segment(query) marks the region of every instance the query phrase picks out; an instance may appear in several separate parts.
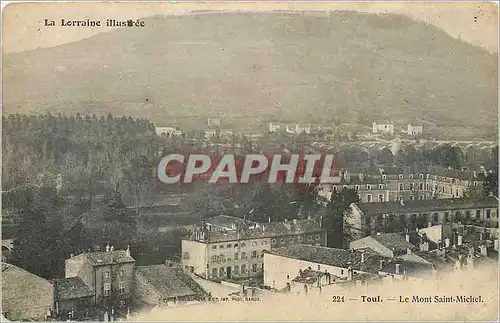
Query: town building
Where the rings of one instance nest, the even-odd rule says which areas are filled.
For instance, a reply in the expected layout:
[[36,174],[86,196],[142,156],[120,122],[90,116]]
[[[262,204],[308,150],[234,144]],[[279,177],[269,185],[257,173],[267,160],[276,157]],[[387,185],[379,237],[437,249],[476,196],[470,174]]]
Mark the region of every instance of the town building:
[[208,296],[207,292],[202,289],[191,277],[180,268],[166,263],[166,264],[146,266],[140,266],[136,267],[136,283],[134,291],[134,301],[136,309],[140,309],[169,306],[180,304],[187,304],[200,301]]
[[282,131],[282,124],[273,122],[272,122],[270,123],[269,124],[269,129],[268,129],[270,133],[276,133]]
[[373,122],[372,125],[372,133],[376,134],[380,134],[393,135],[394,133],[394,124],[390,123],[379,123]]
[[424,170],[413,169],[409,167],[392,167],[376,168],[348,168],[339,170],[341,180],[337,183],[322,185],[323,195],[327,195],[327,192],[341,191],[344,187],[356,190],[360,196],[361,202],[367,203],[372,202],[380,202],[395,201],[460,198],[464,197],[468,190],[482,187],[488,172],[484,170],[457,170],[438,167],[428,167]]
[[356,280],[358,276],[371,275],[375,275],[391,261],[391,258],[386,257],[375,254],[346,249],[339,249],[320,246],[298,244],[267,251],[264,254],[264,284],[275,290],[292,289],[292,282],[302,282],[312,275],[320,286],[328,285],[346,281]]
[[326,245],[326,232],[321,225],[321,219],[304,219],[281,222],[274,222],[262,224],[257,224],[249,228],[244,226],[235,230],[209,230],[207,226],[203,224],[195,228],[191,240],[182,240],[182,264],[186,270],[205,278],[215,280],[226,280],[243,279],[262,275],[263,269],[263,251],[299,243]]
[[299,124],[295,124],[293,125],[286,125],[286,132],[288,133],[297,135],[302,133],[309,134],[311,133],[311,125],[309,124],[305,126],[303,126]]
[[2,313],[8,320],[13,321],[35,320],[46,321],[48,317],[52,316],[54,302],[54,287],[50,281],[29,272],[13,265],[2,262]]
[[69,277],[71,278],[55,279],[52,282],[54,286],[54,316],[63,320],[71,320],[90,319],[93,315],[94,291],[88,286],[78,277]]
[[175,127],[155,127],[156,134],[159,136],[165,135],[170,136],[168,135],[178,136],[182,136],[182,132],[179,128]]
[[423,134],[423,126],[421,125],[416,125],[408,124],[407,127],[407,134],[413,136],[415,136]]
[[129,306],[132,295],[135,275],[135,260],[131,257],[129,248],[126,250],[114,250],[113,246],[107,245],[105,251],[101,252],[89,252],[76,255],[66,260],[65,269],[65,278],[79,277],[94,293],[93,298],[95,304],[111,310],[118,309],[123,309]]
[[473,221],[480,222],[491,225],[498,225],[498,200],[494,197],[489,197],[479,200],[470,198],[454,199],[422,200],[402,201],[398,202],[354,203],[349,207],[347,219],[348,223],[360,238],[371,234],[375,234],[383,228],[386,228],[391,226],[415,229],[442,223],[456,221]]
[[217,118],[208,118],[207,122],[207,126],[210,128],[213,127],[220,128],[221,126],[221,120]]

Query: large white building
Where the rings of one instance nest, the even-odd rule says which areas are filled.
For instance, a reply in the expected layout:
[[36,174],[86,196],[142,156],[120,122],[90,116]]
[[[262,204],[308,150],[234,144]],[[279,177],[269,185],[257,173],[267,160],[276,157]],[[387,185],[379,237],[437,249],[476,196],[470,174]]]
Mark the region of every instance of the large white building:
[[413,136],[417,135],[421,135],[423,132],[423,126],[421,125],[416,125],[408,124],[407,127],[407,134],[409,135],[413,135]]
[[373,122],[372,125],[372,132],[375,134],[379,133],[382,134],[386,134],[393,135],[394,133],[394,124],[385,123],[381,124],[379,124],[375,122]]

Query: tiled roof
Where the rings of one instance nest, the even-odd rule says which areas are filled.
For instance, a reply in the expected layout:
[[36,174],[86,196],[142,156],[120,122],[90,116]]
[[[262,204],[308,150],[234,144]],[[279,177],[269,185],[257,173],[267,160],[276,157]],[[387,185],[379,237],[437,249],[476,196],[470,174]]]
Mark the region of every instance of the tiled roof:
[[385,234],[376,235],[372,235],[371,238],[372,238],[383,245],[384,246],[390,249],[396,248],[397,250],[405,249],[409,248],[413,250],[416,250],[417,248],[400,235],[396,233],[383,233]]
[[[317,282],[320,277],[327,275],[325,272],[318,271],[310,269],[305,269],[296,277],[292,280],[293,282],[309,284],[313,284],[313,283]],[[331,275],[332,282],[338,279],[341,279],[341,277],[333,275]]]
[[72,278],[58,279],[53,280],[55,291],[55,297],[59,300],[65,300],[74,299],[93,296],[94,292],[78,277],[70,277]]
[[[473,174],[474,170],[465,170],[449,169],[444,167],[430,166],[426,168],[421,168],[409,166],[391,166],[387,167],[384,166],[380,167],[368,167],[370,168],[353,167],[344,169],[351,175],[351,179],[355,175],[361,174],[375,176],[379,176],[383,174],[388,175],[396,175],[403,174],[405,177],[410,174],[428,174],[432,176],[436,175],[449,178],[454,178],[462,180],[474,180]],[[484,181],[485,177],[483,172],[479,170],[476,170],[477,181]]]
[[219,216],[214,216],[209,218],[205,220],[205,222],[216,226],[222,227],[226,227],[230,228],[234,225],[245,225],[243,224],[251,225],[256,223],[251,221],[250,221],[240,218],[231,216],[223,215],[217,215]]
[[295,222],[291,221],[283,222],[275,222],[260,224],[256,227],[247,229],[240,232],[233,231],[225,232],[208,232],[207,242],[222,242],[240,240],[244,240],[276,237],[299,234],[320,232],[325,231],[319,225],[319,221],[315,219],[303,219]]
[[[165,299],[198,295],[200,293],[188,285],[198,285],[179,268],[173,267],[169,267],[165,265],[153,265],[151,266],[140,266],[136,267],[136,275],[139,275],[145,279],[152,288],[153,288]],[[191,284],[188,284],[190,280]],[[199,289],[202,288],[198,286]]]
[[403,274],[406,270],[406,275],[411,276],[418,276],[427,274],[432,273],[433,268],[431,263],[427,264],[415,262],[400,262],[396,261],[391,263],[384,267],[381,271],[387,273],[396,274],[396,264],[399,264],[399,274]]
[[481,208],[498,208],[498,202],[493,196],[480,200],[472,198],[448,199],[424,200],[414,200],[406,201],[402,204],[399,202],[384,202],[362,203],[357,204],[360,209],[362,210],[365,215],[373,215],[395,213],[424,212],[428,212],[444,210],[455,210]]
[[72,258],[83,258],[87,260],[92,266],[98,266],[114,264],[119,263],[128,263],[135,262],[135,259],[128,255],[125,250],[115,250],[108,252],[95,252],[83,253]]
[[343,268],[347,268],[350,266],[354,270],[370,273],[378,273],[380,266],[380,261],[383,260],[387,263],[392,259],[383,256],[366,253],[364,256],[364,262],[361,262],[362,258],[362,253],[358,251],[344,249],[340,249],[308,245],[293,245],[268,251],[267,253],[285,257],[338,267]]

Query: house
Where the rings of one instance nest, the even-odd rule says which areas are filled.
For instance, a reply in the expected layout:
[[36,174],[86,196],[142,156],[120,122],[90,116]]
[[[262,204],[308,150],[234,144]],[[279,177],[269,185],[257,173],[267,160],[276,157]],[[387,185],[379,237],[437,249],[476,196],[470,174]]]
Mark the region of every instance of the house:
[[156,134],[159,136],[166,135],[182,136],[182,132],[179,128],[175,127],[155,127]]
[[423,126],[421,125],[416,125],[408,124],[407,127],[407,134],[413,136],[421,135],[423,132]]
[[208,118],[207,122],[207,126],[210,128],[214,127],[215,128],[220,128],[221,126],[221,120],[217,118]]
[[369,253],[345,249],[330,248],[322,246],[318,246],[298,244],[267,251],[264,254],[264,285],[268,286],[275,290],[291,289],[293,279],[297,282],[300,277],[304,278],[304,273],[312,274],[322,272],[321,276],[316,276],[320,283],[325,285],[356,279],[357,275],[363,274],[374,275],[378,275],[379,270],[385,267],[391,260],[391,258]]
[[11,321],[32,320],[45,320],[52,315],[53,309],[54,291],[54,287],[51,282],[45,279],[13,265],[2,262],[2,312],[7,319]]
[[493,196],[479,200],[470,198],[452,199],[424,200],[415,200],[395,202],[353,203],[348,211],[349,215],[347,219],[352,229],[356,231],[359,238],[376,233],[377,229],[388,224],[396,224],[414,229],[421,228],[447,222],[452,222],[455,218],[457,221],[462,219],[482,221],[486,223],[498,223],[498,201]]
[[83,253],[72,257],[66,260],[65,267],[65,278],[79,277],[93,292],[94,303],[105,308],[111,309],[118,308],[126,308],[130,302],[132,296],[135,273],[135,260],[131,257],[129,248],[126,250],[114,250],[114,247],[107,245],[105,252],[93,252]]
[[183,272],[182,268],[170,266],[166,264],[161,265],[141,266],[136,267],[136,283],[134,293],[134,302],[141,308],[147,307],[148,308],[159,306],[159,307],[192,302],[196,302],[208,296],[208,295],[190,276]]
[[91,317],[94,300],[94,291],[88,286],[78,277],[69,277],[71,278],[55,279],[52,281],[54,286],[54,310],[55,316],[61,319],[79,319]]
[[383,256],[393,258],[402,254],[410,253],[419,249],[416,246],[412,244],[403,237],[397,233],[385,233],[383,234],[378,234],[369,236],[350,242],[349,247],[356,250],[367,248],[376,253]]
[[299,243],[326,245],[326,232],[321,225],[321,219],[310,219],[266,223],[264,224],[259,223],[249,228],[244,226],[237,230],[220,230],[210,231],[206,224],[195,227],[191,240],[182,240],[182,263],[185,269],[207,279],[224,280],[249,278],[262,275],[263,251]]
[[380,133],[381,134],[393,135],[394,133],[394,124],[390,123],[379,123],[373,122],[372,125],[372,133],[376,134]]
[[280,123],[276,123],[272,122],[270,123],[269,124],[269,132],[272,133],[276,133],[280,131],[281,129],[282,131],[282,125]]

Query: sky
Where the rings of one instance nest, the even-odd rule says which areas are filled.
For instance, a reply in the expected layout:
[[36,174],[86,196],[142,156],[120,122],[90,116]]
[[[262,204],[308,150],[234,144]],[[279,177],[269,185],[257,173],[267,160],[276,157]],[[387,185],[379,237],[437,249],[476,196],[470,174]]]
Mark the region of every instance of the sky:
[[438,3],[422,2],[371,2],[367,3],[353,2],[348,3],[342,2],[263,2],[225,2],[214,3],[176,2],[146,2],[114,3],[110,2],[78,3],[12,3],[2,7],[2,40],[4,53],[31,50],[40,47],[52,47],[86,38],[99,33],[109,31],[113,27],[44,27],[44,19],[60,21],[61,19],[76,20],[92,19],[96,20],[115,19],[119,20],[130,19],[138,19],[155,15],[182,15],[201,10],[254,11],[285,10],[299,11],[304,10],[352,10],[375,13],[398,13],[432,24],[445,31],[453,37],[461,39],[494,53],[498,53],[498,5],[490,2],[442,2]]

